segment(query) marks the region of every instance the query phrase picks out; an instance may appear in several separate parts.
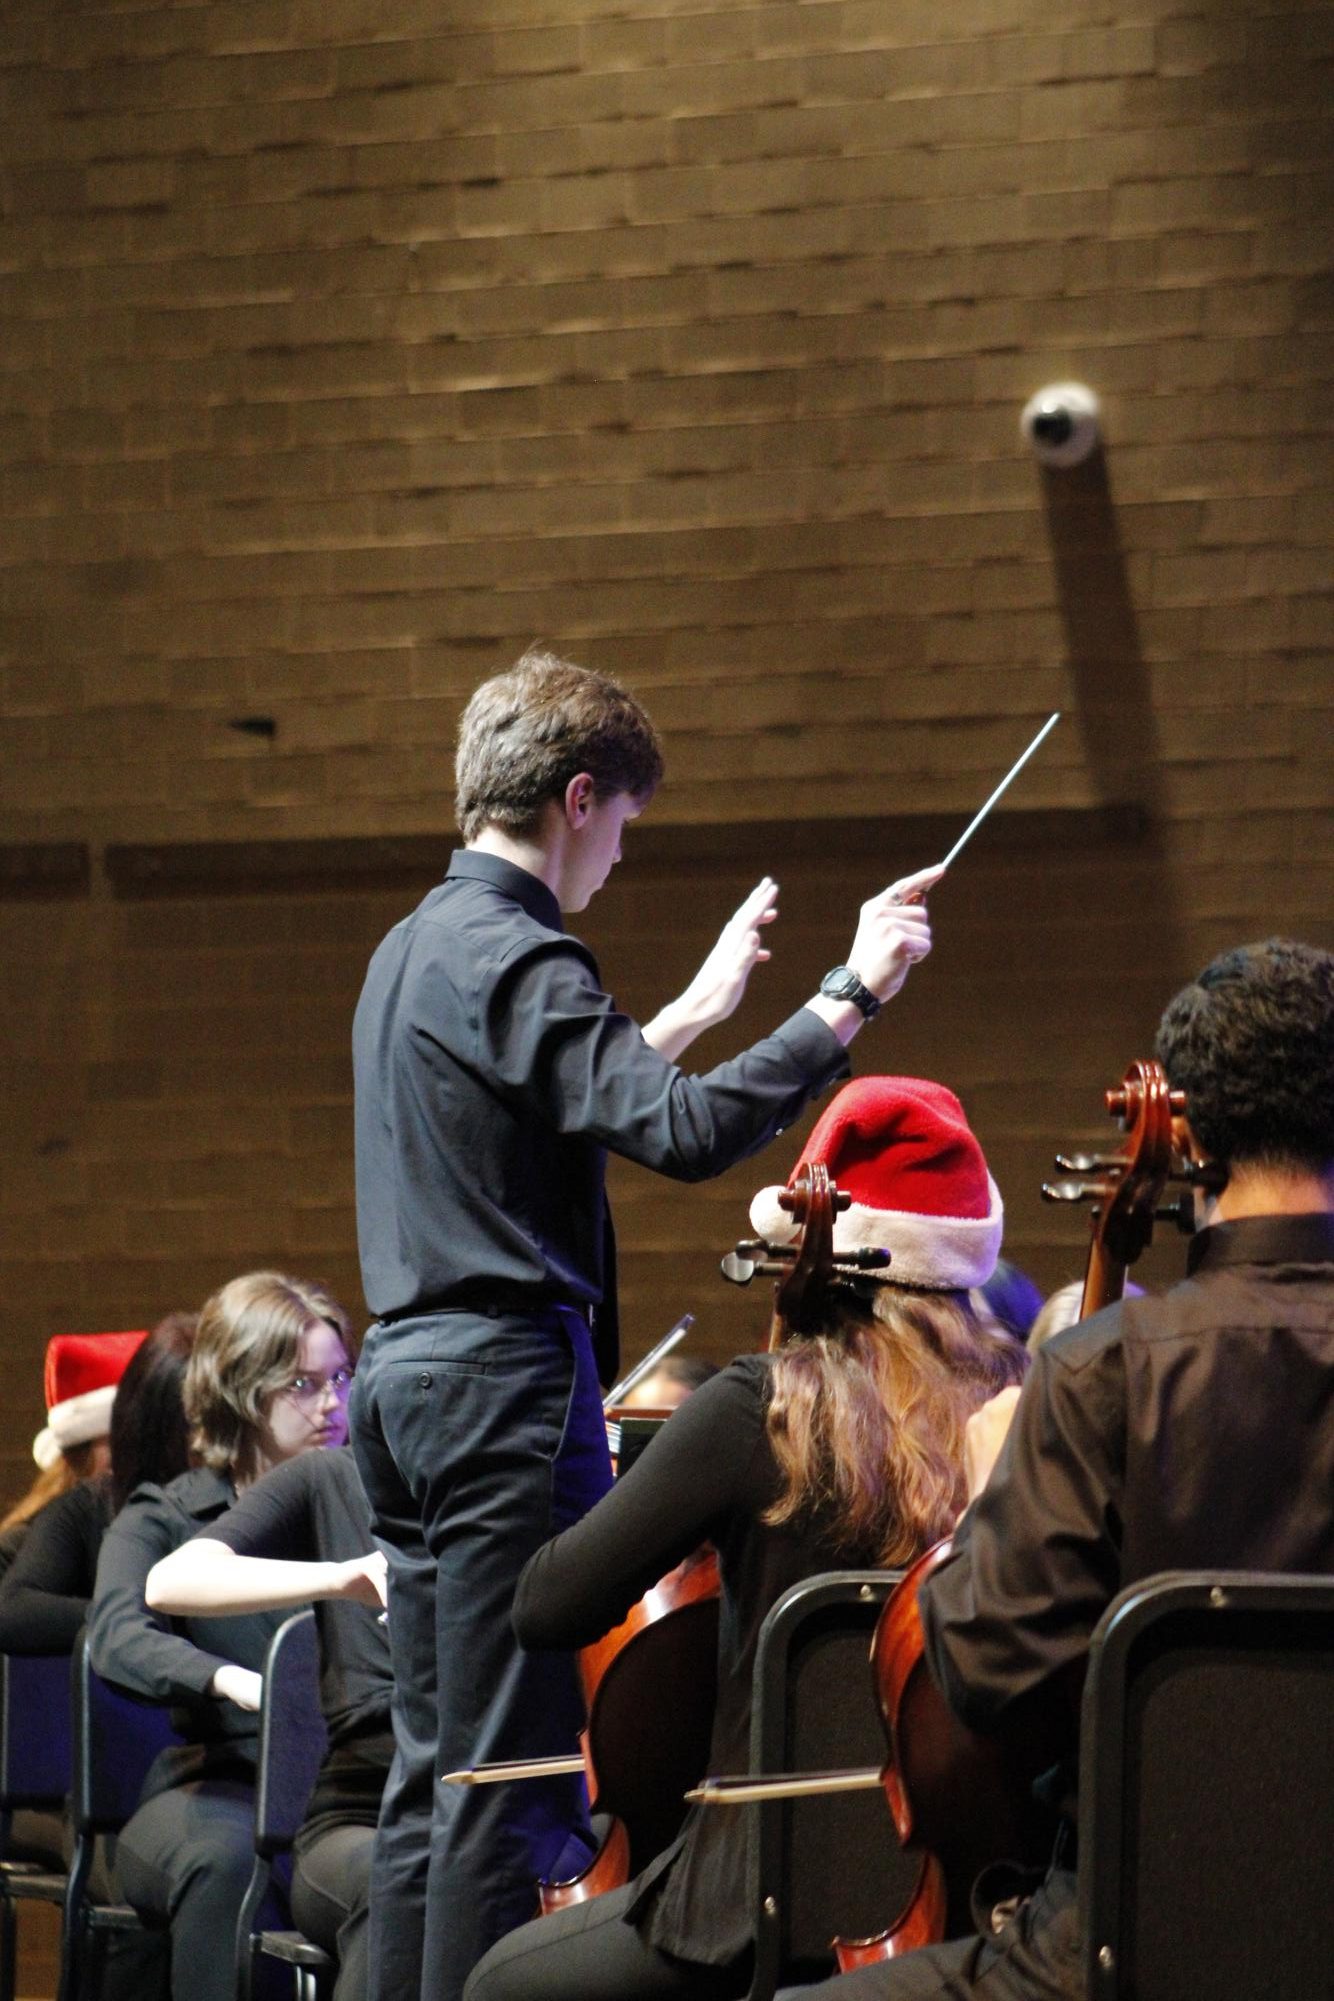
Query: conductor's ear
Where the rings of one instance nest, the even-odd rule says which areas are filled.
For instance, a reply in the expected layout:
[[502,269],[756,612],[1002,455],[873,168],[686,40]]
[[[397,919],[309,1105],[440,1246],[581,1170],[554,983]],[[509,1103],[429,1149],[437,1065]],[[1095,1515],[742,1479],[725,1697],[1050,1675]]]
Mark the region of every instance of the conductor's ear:
[[569,824],[573,827],[583,826],[596,796],[594,780],[589,773],[579,773],[568,782],[564,796],[565,815]]

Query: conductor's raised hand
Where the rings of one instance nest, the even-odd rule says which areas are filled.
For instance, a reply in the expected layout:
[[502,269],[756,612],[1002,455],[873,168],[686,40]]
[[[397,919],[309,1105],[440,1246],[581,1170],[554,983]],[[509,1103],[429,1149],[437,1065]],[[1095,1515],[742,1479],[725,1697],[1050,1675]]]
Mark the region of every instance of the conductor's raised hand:
[[759,882],[725,924],[719,938],[684,992],[660,1011],[642,1031],[647,1042],[670,1060],[676,1060],[698,1035],[730,1017],[740,1002],[753,966],[771,957],[763,944],[764,928],[777,918],[778,885],[767,875]]
[[750,974],[756,964],[768,960],[771,956],[763,943],[763,929],[777,919],[778,884],[766,875],[750,892],[724,926],[716,942],[682,996],[682,1002],[702,1027],[716,1025],[730,1017],[740,1002]]
[[880,1002],[886,1000],[899,991],[913,965],[928,955],[932,944],[930,918],[923,899],[945,871],[938,864],[899,880],[863,904],[847,963]]

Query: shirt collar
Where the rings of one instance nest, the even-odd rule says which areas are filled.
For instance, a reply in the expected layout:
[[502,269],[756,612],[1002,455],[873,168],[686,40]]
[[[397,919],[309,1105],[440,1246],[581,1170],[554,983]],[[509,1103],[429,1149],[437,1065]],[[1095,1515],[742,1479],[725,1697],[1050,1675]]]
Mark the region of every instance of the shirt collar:
[[485,881],[516,900],[528,915],[548,929],[563,933],[564,925],[558,901],[548,886],[529,872],[502,858],[480,850],[467,849],[453,851],[445,879],[465,878]]
[[228,1476],[208,1466],[200,1466],[189,1470],[170,1483],[169,1490],[185,1513],[202,1520],[230,1507],[235,1499],[234,1489]]
[[1187,1264],[1188,1272],[1239,1264],[1334,1264],[1334,1216],[1323,1211],[1298,1214],[1248,1217],[1211,1226],[1196,1233],[1189,1246]]

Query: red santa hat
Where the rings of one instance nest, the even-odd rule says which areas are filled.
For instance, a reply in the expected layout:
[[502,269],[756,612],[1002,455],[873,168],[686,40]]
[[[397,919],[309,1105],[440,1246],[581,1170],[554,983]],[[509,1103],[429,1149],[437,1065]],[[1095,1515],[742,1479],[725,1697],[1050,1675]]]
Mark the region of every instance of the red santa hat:
[[33,1441],[33,1458],[43,1470],[54,1464],[61,1452],[109,1433],[111,1410],[116,1388],[132,1356],[145,1339],[147,1330],[128,1332],[56,1335],[48,1342],[45,1364],[45,1397],[48,1414],[47,1425]]
[[[851,1206],[834,1218],[835,1254],[869,1246],[889,1250],[892,1262],[881,1275],[887,1282],[924,1288],[965,1290],[985,1283],[995,1267],[1002,1235],[1004,1205],[958,1099],[947,1088],[926,1079],[869,1076],[847,1084],[830,1104],[811,1133],[801,1158],[823,1163],[840,1192],[851,1196]],[[773,1245],[791,1242],[796,1233],[792,1219],[779,1205],[780,1188],[762,1188],[750,1206],[750,1218],[757,1235]]]

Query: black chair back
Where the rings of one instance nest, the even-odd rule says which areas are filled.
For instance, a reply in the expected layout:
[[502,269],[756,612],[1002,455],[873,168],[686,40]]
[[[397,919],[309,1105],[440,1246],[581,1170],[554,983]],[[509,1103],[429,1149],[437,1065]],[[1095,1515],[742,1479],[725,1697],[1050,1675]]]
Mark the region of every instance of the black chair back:
[[[748,2001],[766,2001],[779,1984],[833,1971],[831,1939],[875,1934],[896,1917],[916,1881],[918,1862],[900,1850],[883,1790],[779,1801],[729,1810],[753,1815],[750,1858],[757,1957]],[[756,1658],[750,1768],[758,1772],[833,1770],[884,1764],[886,1747],[869,1661],[870,1642],[880,1611],[900,1572],[829,1572],[792,1587],[772,1608],[761,1631]]]
[[327,1734],[320,1703],[319,1646],[314,1613],[307,1609],[288,1618],[270,1641],[264,1664],[256,1794],[255,1861],[238,1920],[236,1939],[237,1992],[240,2001],[250,1996],[266,1916],[273,1917],[270,1901],[273,1862],[288,1852],[303,1821],[327,1746]]
[[117,1832],[136,1810],[148,1772],[162,1750],[182,1742],[165,1708],[138,1700],[105,1682],[92,1666],[86,1633],[76,1645],[72,1662],[72,1688],[74,1779],[71,1801],[76,1841],[96,1834]]
[[70,1704],[70,1662],[68,1656],[0,1656],[0,1808],[6,1818],[17,1807],[59,1809],[70,1791],[72,1763]]
[[0,1656],[0,2001],[13,2001],[17,1977],[17,1903],[33,1901],[57,1905],[64,1897],[65,1875],[54,1840],[40,1852],[13,1855],[13,1816],[18,1810],[54,1814],[61,1809],[71,1786],[71,1742],[68,1656]]
[[264,1690],[261,1710],[256,1819],[256,1849],[271,1857],[290,1848],[303,1819],[327,1746],[327,1732],[320,1704],[320,1663],[315,1613],[306,1609],[285,1620],[268,1647],[263,1674]]
[[1334,2001],[1334,1597],[1334,1579],[1219,1572],[1153,1577],[1121,1594],[1102,1618],[1092,1642],[1081,1729],[1079,1874],[1090,2001],[1199,2001],[1200,1996],[1265,1997],[1265,2001]]
[[88,1893],[97,1835],[117,1833],[136,1810],[147,1775],[162,1750],[181,1742],[167,1710],[123,1694],[101,1678],[92,1665],[87,1633],[78,1639],[71,1659],[71,1705],[73,1720],[73,1777],[71,1809],[75,1841],[64,1897],[58,2001],[74,2001],[83,1994],[94,2000],[99,1993],[105,1937],[112,1931],[128,1932],[143,1928],[129,1906],[97,1904]]

